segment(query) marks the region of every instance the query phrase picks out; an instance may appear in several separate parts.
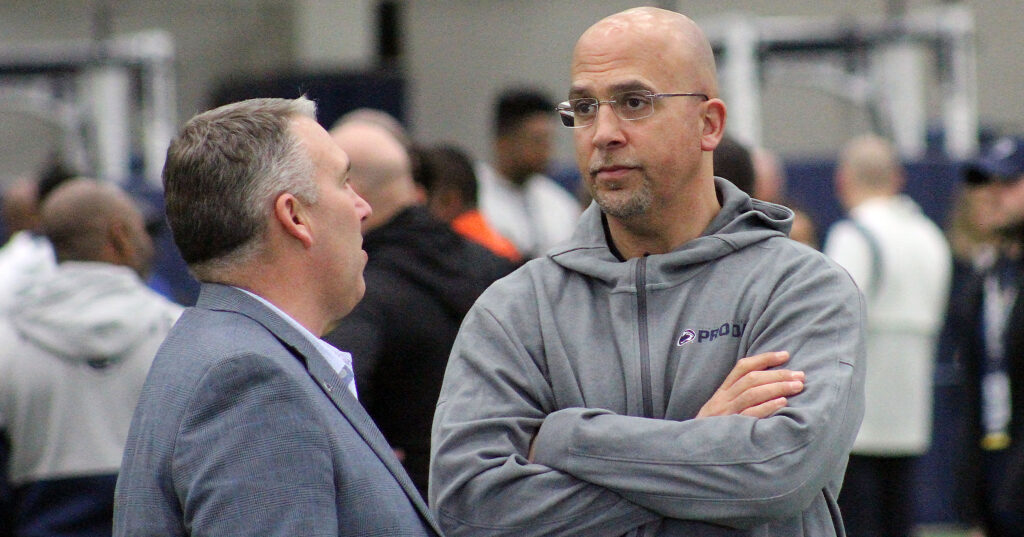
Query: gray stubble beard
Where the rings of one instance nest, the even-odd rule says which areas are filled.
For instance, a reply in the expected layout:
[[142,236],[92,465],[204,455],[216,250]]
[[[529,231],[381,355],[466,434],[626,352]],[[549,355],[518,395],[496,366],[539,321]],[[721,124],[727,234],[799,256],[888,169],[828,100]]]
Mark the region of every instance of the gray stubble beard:
[[592,188],[591,194],[593,198],[605,214],[623,220],[639,216],[647,212],[653,204],[653,194],[648,180],[645,177],[638,190],[624,202],[616,203],[611,202],[603,193],[598,192],[596,188]]

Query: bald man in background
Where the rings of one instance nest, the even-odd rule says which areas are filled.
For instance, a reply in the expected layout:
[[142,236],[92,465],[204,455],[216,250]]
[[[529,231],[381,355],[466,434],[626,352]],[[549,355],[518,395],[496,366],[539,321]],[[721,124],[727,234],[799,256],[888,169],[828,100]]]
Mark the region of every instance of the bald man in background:
[[133,200],[116,186],[89,179],[73,179],[54,190],[41,207],[41,230],[53,246],[58,263],[52,274],[41,276],[19,296],[8,317],[0,325],[0,425],[12,443],[8,471],[14,495],[14,519],[8,523],[13,535],[62,535],[97,536],[111,536],[114,488],[133,410],[156,350],[183,309],[144,285],[153,255],[153,244],[146,231],[142,215]]
[[867,310],[867,357],[869,365],[865,383],[866,414],[855,442],[839,500],[849,537],[909,537],[913,530],[913,460],[928,450],[931,440],[933,372],[937,340],[945,315],[952,269],[952,255],[943,234],[912,199],[903,194],[904,172],[893,145],[881,137],[866,134],[849,141],[841,152],[835,178],[836,194],[850,218],[837,222],[830,230],[823,251],[847,270],[865,295]]
[[384,434],[421,493],[425,496],[428,476],[431,420],[451,346],[465,313],[488,285],[513,269],[511,263],[455,233],[448,224],[433,217],[425,205],[422,191],[413,180],[410,156],[404,143],[397,137],[392,123],[365,112],[344,118],[330,131],[334,140],[350,157],[352,186],[374,209],[372,215],[363,221],[364,244],[369,258],[364,274],[366,289],[364,299],[323,339],[351,353],[360,400]]

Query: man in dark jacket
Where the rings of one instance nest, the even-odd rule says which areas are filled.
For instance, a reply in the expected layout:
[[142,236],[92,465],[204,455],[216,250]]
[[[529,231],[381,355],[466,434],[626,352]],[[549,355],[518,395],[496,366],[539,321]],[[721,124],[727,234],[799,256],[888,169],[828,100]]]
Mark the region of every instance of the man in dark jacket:
[[967,168],[966,181],[980,190],[987,203],[985,211],[979,211],[979,225],[1000,234],[1001,243],[991,265],[977,273],[951,305],[952,326],[959,327],[958,356],[963,373],[967,408],[968,435],[964,435],[967,453],[960,471],[963,517],[968,521],[982,526],[987,537],[1024,536],[1024,330],[1020,330],[1024,322],[1024,221],[1024,138],[1002,138],[991,145],[979,160]]
[[354,188],[373,207],[373,214],[363,222],[364,243],[369,259],[364,275],[368,289],[361,303],[324,339],[352,353],[359,399],[381,429],[422,494],[426,495],[432,417],[451,347],[464,315],[487,286],[512,270],[512,264],[464,238],[430,214],[412,178],[409,153],[392,132],[375,122],[356,119],[343,122],[330,131],[336,142],[346,151],[352,161],[351,178]]

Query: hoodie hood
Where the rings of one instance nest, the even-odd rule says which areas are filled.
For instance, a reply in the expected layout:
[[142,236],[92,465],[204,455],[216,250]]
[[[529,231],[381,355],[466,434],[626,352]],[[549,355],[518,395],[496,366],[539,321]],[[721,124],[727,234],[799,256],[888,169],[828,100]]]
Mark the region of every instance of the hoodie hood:
[[363,245],[370,259],[366,270],[386,270],[400,273],[435,297],[450,311],[461,319],[483,291],[497,279],[508,274],[514,267],[510,262],[493,254],[485,248],[462,237],[452,230],[448,224],[433,217],[425,207],[413,206],[402,211],[384,225],[367,233]]
[[134,349],[141,340],[172,324],[182,310],[147,287],[134,271],[126,267],[96,262],[66,262],[59,265],[54,273],[42,279],[21,293],[11,313],[11,322],[21,336],[48,351],[67,360],[86,362],[95,367],[102,367],[119,361]]
[[[753,199],[725,179],[715,177],[715,185],[721,208],[701,236],[687,242],[670,252],[647,256],[648,274],[656,282],[659,274],[676,274],[691,267],[711,261],[771,238],[788,236],[793,220],[793,212],[784,206]],[[631,272],[622,270],[626,264],[615,257],[608,245],[602,212],[595,202],[581,216],[580,222],[570,242],[551,250],[548,255],[560,266],[612,284],[623,283],[623,277],[630,277]]]

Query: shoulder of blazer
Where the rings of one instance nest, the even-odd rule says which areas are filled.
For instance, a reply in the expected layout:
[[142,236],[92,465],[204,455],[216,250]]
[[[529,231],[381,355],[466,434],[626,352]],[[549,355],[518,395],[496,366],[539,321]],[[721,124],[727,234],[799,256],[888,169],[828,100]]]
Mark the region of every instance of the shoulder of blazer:
[[264,327],[304,362],[308,361],[311,356],[320,356],[319,352],[307,338],[278,314],[247,293],[235,287],[221,284],[205,283],[201,287],[199,297],[196,303],[196,308],[237,313],[251,319]]
[[310,376],[320,387],[378,456],[398,481],[412,502],[433,530],[440,535],[440,530],[422,499],[391,450],[389,445],[358,401],[339,383],[340,379],[325,359],[307,338],[285,320],[250,295],[234,287],[220,284],[203,283],[195,307],[212,310],[233,312],[247,317],[263,326],[269,331],[302,362]]

